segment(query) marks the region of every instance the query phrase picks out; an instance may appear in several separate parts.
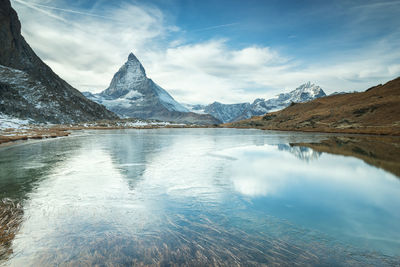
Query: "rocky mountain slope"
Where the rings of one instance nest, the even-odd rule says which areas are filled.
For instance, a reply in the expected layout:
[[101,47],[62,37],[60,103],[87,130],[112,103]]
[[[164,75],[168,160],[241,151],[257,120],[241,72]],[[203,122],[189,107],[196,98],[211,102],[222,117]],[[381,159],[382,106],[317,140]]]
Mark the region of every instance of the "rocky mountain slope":
[[0,0],[0,113],[24,119],[30,119],[40,122],[65,123],[84,121],[92,121],[102,119],[114,119],[118,118],[115,114],[109,111],[102,106],[89,100],[78,91],[63,80],[52,71],[35,53],[21,35],[21,25],[16,12],[12,7],[9,0]]
[[244,117],[249,118],[252,116],[251,105],[248,103],[228,104],[224,104],[217,102],[215,102],[211,104],[204,107],[204,112],[208,114],[210,114],[224,122],[234,121],[238,118]]
[[132,118],[153,119],[183,123],[208,124],[217,124],[221,122],[212,116],[207,114],[199,114],[191,112],[186,108],[175,100],[170,94],[147,77],[145,70],[135,55],[131,53],[128,57],[127,61],[114,76],[108,88],[99,94],[93,94],[86,92],[83,94],[90,99],[98,103],[103,105],[120,116],[126,118]]
[[326,132],[355,133],[378,134],[400,135],[400,77],[383,85],[379,85],[360,93],[356,93],[338,94],[316,99],[310,102],[293,104],[283,110],[252,118],[247,120],[226,124],[226,127],[258,128],[263,129]]
[[297,103],[301,103],[325,96],[326,95],[322,88],[309,82],[300,86],[294,90],[288,93],[281,93],[275,98],[265,100],[261,98],[257,99],[252,103],[226,104],[215,102],[209,105],[189,105],[188,107],[194,112],[210,114],[224,122],[224,123],[237,121],[250,118],[253,116],[265,115],[266,113],[283,109],[290,105],[292,102]]

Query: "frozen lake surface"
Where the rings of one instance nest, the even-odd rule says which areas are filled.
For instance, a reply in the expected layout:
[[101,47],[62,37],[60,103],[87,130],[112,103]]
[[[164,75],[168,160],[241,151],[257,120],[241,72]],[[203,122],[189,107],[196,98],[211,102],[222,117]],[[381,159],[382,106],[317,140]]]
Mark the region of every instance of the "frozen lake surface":
[[326,139],[330,135],[231,129],[155,129],[151,130],[115,130],[79,132],[70,137],[0,148],[0,265],[10,266],[101,265],[230,265],[284,265],[391,266],[400,264],[400,179],[393,174],[367,164],[360,159],[318,152],[308,148],[290,144],[313,142]]

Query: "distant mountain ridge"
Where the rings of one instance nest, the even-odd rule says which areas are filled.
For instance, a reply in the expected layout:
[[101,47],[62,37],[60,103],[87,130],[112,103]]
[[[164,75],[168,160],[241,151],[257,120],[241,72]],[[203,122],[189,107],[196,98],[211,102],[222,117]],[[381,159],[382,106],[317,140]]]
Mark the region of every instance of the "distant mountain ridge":
[[89,100],[78,91],[54,73],[35,53],[21,35],[21,25],[16,12],[12,7],[9,0],[0,0],[0,104],[0,113],[26,119],[26,117],[39,122],[68,123],[86,121],[93,121],[101,119],[117,119],[117,116],[100,105]]
[[388,135],[400,135],[400,77],[383,84],[372,87],[363,92],[337,94],[315,99],[309,102],[292,105],[282,110],[276,112],[272,112],[262,116],[256,116],[250,119],[225,124],[226,127],[251,128],[274,130],[306,131],[317,132],[354,133]]
[[309,82],[300,86],[294,90],[288,93],[281,93],[276,98],[266,99],[258,98],[252,103],[224,104],[217,102],[207,105],[187,105],[193,112],[204,113],[212,115],[225,123],[237,121],[250,118],[253,116],[259,116],[271,112],[283,109],[290,105],[292,103],[302,103],[326,96],[326,95],[322,88]]
[[166,121],[172,121],[180,123],[211,124],[219,124],[221,121],[208,114],[199,114],[191,112],[186,108],[175,100],[169,93],[147,77],[145,70],[140,62],[133,53],[130,53],[126,62],[115,74],[108,88],[98,94],[94,94],[87,92],[83,93],[86,97],[98,103],[103,105],[110,110],[122,117],[126,117],[146,119],[154,119]]

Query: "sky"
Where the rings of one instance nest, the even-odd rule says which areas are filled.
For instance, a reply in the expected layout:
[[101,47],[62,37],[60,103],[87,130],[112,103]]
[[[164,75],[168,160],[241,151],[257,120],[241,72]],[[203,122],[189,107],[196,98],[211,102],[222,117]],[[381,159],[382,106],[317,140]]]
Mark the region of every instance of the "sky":
[[143,1],[125,0],[108,1],[103,0],[10,0],[22,23],[22,34],[37,54],[60,76],[80,91],[99,92],[107,88],[113,76],[127,59],[129,53],[133,52],[142,63],[148,76],[165,89],[177,100],[184,103],[205,104],[217,101],[224,103],[252,102],[256,98],[270,98],[280,93],[291,91],[307,81],[320,85],[327,94],[339,91],[362,91],[400,76],[400,0],[338,0],[334,1],[304,0],[150,0]]

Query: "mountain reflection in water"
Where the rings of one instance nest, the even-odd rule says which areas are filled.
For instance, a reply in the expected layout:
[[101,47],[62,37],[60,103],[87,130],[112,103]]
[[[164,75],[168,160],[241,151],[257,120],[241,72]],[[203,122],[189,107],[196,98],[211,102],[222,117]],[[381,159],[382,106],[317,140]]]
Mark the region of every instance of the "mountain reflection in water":
[[334,136],[320,142],[291,144],[291,147],[306,148],[310,148],[314,151],[319,153],[323,152],[340,155],[355,157],[361,159],[368,164],[381,168],[392,173],[398,177],[400,177],[400,137],[382,136],[362,136],[348,135],[346,136]]
[[0,205],[0,264],[20,266],[85,265],[257,265],[262,264],[279,265],[394,265],[400,262],[400,231],[399,224],[400,186],[399,179],[389,173],[371,166],[356,158],[333,155],[305,146],[313,142],[329,142],[330,138],[348,138],[321,134],[302,134],[229,129],[160,129],[156,130],[125,130],[84,132],[79,136],[0,149],[0,195],[3,201]]

